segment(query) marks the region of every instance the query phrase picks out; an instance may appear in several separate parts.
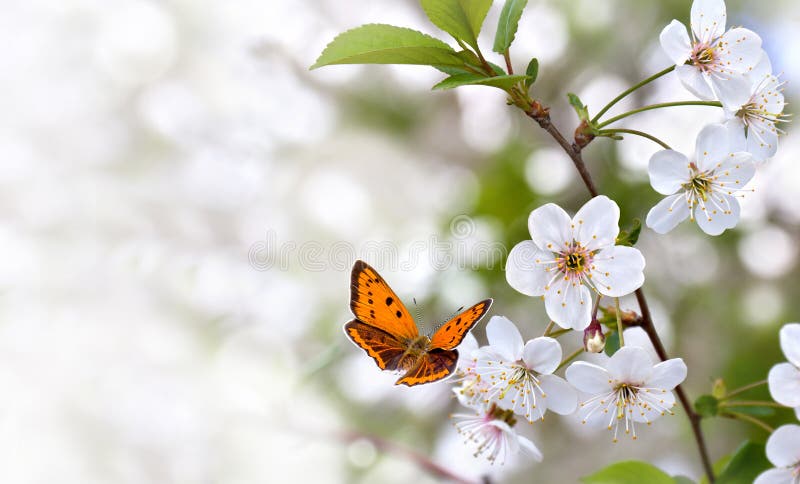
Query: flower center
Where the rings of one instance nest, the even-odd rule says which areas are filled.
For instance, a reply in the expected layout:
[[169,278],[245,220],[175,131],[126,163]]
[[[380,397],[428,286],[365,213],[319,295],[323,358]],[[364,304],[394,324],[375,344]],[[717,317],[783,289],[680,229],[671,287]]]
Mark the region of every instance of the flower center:
[[689,62],[703,71],[711,70],[717,61],[715,49],[707,44],[699,43],[695,44]]
[[573,242],[567,249],[556,257],[556,262],[558,270],[563,273],[569,278],[576,277],[580,278],[591,264],[593,256],[593,253],[589,251],[578,242]]
[[504,422],[510,426],[508,427],[514,427],[517,421],[512,410],[504,409],[500,408],[493,402],[486,415],[488,420],[499,420]]
[[701,198],[704,202],[708,200],[708,195],[712,190],[712,181],[710,175],[706,172],[700,173],[695,163],[691,163],[692,176],[688,182],[682,185],[683,189],[693,194],[695,198]]

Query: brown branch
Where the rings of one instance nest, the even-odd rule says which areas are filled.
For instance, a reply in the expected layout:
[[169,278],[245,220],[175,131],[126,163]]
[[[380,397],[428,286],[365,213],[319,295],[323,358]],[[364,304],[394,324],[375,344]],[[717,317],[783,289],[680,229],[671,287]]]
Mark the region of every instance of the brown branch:
[[[581,147],[576,143],[570,143],[552,123],[550,118],[549,109],[534,100],[526,99],[521,103],[517,102],[518,106],[522,105],[526,114],[539,124],[541,128],[548,132],[551,136],[563,149],[571,159],[590,194],[593,198],[599,194],[590,174],[582,158]],[[701,417],[694,410],[690,401],[680,384],[675,389],[681,404],[689,419],[705,473],[710,483],[715,483],[715,477],[700,424]],[[659,357],[663,360],[667,360],[668,356],[655,327],[643,292],[640,287],[635,293],[642,316],[642,322],[641,327],[645,330]]]

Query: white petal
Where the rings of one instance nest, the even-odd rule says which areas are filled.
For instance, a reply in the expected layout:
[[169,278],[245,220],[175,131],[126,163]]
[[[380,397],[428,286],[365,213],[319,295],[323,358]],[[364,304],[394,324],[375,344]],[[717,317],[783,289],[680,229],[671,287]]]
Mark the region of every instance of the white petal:
[[751,84],[745,76],[740,76],[723,77],[713,76],[710,78],[713,89],[725,110],[734,112],[744,105],[747,104],[751,96]]
[[611,377],[606,369],[600,366],[590,363],[582,361],[578,361],[571,364],[567,369],[565,373],[568,382],[579,391],[592,395],[597,394],[604,393],[612,391]]
[[591,320],[591,312],[592,300],[590,292],[584,285],[567,281],[562,276],[556,281],[544,295],[546,311],[551,320],[563,328],[568,329],[583,330],[588,326]]
[[607,364],[607,369],[611,376],[618,381],[642,386],[651,379],[653,367],[653,363],[646,351],[642,348],[631,346],[625,346],[613,354]]
[[677,20],[673,20],[662,31],[660,35],[660,43],[662,48],[669,58],[677,65],[682,65],[690,57],[692,49],[686,26]]
[[491,349],[506,360],[512,362],[520,359],[524,343],[521,335],[519,331],[512,321],[505,317],[496,315],[492,317],[486,327],[486,333]]
[[740,207],[736,198],[730,195],[724,195],[714,192],[709,197],[707,202],[698,201],[702,203],[695,207],[694,214],[695,219],[699,227],[708,235],[719,235],[726,230],[735,227],[739,220],[740,216]]
[[653,368],[653,372],[650,379],[647,383],[647,387],[661,388],[659,389],[671,390],[684,381],[687,375],[687,366],[681,358],[674,358],[656,364]]
[[782,426],[775,430],[769,438],[766,445],[766,454],[771,463],[778,467],[787,467],[792,466],[800,462],[800,425],[789,424]]
[[744,75],[754,70],[756,66],[762,58],[763,54],[761,38],[755,33],[745,28],[738,27],[731,29],[723,34],[719,41],[718,47],[719,59],[724,69],[723,76],[737,75]]
[[554,339],[549,337],[538,337],[527,342],[524,347],[522,355],[523,360],[528,368],[532,369],[541,374],[550,374],[557,368],[561,361],[562,355],[562,349],[558,342]]
[[690,177],[689,159],[683,154],[673,150],[662,150],[657,152],[650,158],[648,166],[648,173],[651,185],[656,192],[666,195],[671,195],[681,188],[681,185],[688,182]]
[[756,479],[753,484],[794,484],[794,476],[791,468],[782,468],[778,469],[774,468],[761,473]]
[[678,65],[675,70],[679,79],[686,89],[699,98],[705,100],[715,100],[715,94],[711,88],[706,78],[697,67],[689,65]]
[[727,129],[723,124],[713,123],[704,127],[697,136],[695,152],[695,157],[696,163],[700,171],[712,170],[717,164],[722,161],[730,154],[729,142],[729,134]]
[[726,22],[726,9],[724,0],[695,0],[692,5],[691,10],[691,23],[692,29],[696,37],[702,41],[709,43],[714,39],[722,35],[725,30]]
[[574,388],[561,377],[554,375],[542,375],[540,378],[540,385],[544,393],[543,401],[548,409],[561,415],[567,415],[571,414],[576,410],[578,397]]
[[554,260],[552,253],[540,250],[532,241],[528,240],[521,242],[514,246],[509,254],[505,269],[507,282],[517,291],[530,296],[541,296],[545,291],[545,287],[552,275],[545,270],[549,264],[544,264],[544,261]]
[[601,195],[593,198],[583,205],[573,218],[571,223],[574,227],[574,238],[589,250],[613,245],[619,232],[619,221],[620,211],[618,205],[606,196]]
[[672,409],[675,405],[675,395],[670,391],[661,392],[652,390],[644,395],[650,405],[646,410],[640,408],[633,411],[632,416],[633,420],[637,422],[651,422],[657,419],[663,415],[671,413]]
[[532,441],[523,436],[518,436],[518,441],[520,450],[525,454],[533,458],[536,462],[540,462],[543,460],[543,456],[541,452],[535,445]]
[[[778,146],[778,135],[774,128],[774,124],[769,128],[763,128],[754,124],[751,126],[746,139],[745,151],[751,153],[756,162],[762,162],[772,157],[776,154]],[[769,124],[765,122],[763,124]]]
[[767,77],[772,75],[772,67],[770,59],[766,52],[762,50],[761,56],[756,64],[753,68],[747,75],[751,80],[754,86],[756,86]]
[[768,375],[768,384],[771,396],[778,403],[791,407],[796,407],[800,406],[800,369],[789,363],[780,363],[773,366]]
[[645,266],[645,261],[640,251],[634,247],[620,246],[615,246],[601,251],[595,255],[592,264],[592,280],[597,291],[604,295],[612,297],[620,297],[631,293],[640,287],[644,281],[643,270]]
[[732,152],[747,151],[746,147],[747,145],[746,131],[745,126],[741,119],[737,117],[733,117],[725,122],[724,125],[728,132],[728,149]]
[[800,369],[800,323],[787,323],[780,329],[780,342],[781,348],[788,361]]
[[690,212],[689,205],[686,201],[684,191],[665,198],[650,210],[646,218],[646,225],[658,233],[663,234],[667,233],[688,217]]
[[750,181],[755,174],[756,169],[751,153],[743,152],[730,153],[725,159],[718,163],[714,169],[714,173],[713,180],[722,186],[721,190],[729,189],[729,194],[736,190],[740,189]]
[[565,245],[569,245],[573,240],[571,227],[571,220],[567,213],[559,206],[551,203],[549,203],[532,211],[529,217],[528,226],[534,243],[542,250],[557,251],[563,249]]
[[795,414],[797,419],[800,420],[800,406],[799,406],[795,408]]

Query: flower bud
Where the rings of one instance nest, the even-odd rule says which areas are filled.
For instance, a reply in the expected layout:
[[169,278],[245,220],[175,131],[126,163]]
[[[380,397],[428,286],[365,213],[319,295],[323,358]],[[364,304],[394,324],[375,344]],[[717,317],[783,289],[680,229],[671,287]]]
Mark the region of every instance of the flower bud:
[[603,351],[605,346],[605,338],[602,327],[597,319],[593,319],[588,327],[584,331],[583,342],[585,351],[592,353],[599,353]]

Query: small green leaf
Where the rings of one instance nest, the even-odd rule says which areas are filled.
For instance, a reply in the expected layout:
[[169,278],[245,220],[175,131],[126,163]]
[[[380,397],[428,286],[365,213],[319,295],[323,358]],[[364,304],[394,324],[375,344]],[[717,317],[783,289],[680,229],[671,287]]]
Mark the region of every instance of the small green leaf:
[[495,87],[505,90],[508,90],[516,84],[526,79],[526,76],[518,75],[506,75],[490,77],[469,73],[464,74],[456,74],[449,77],[435,85],[432,89],[437,90],[450,89],[461,86],[468,85],[483,85]]
[[527,4],[527,0],[506,0],[500,15],[494,42],[493,50],[498,53],[503,53],[510,47],[514,40],[518,28],[518,24],[524,9]]
[[421,0],[421,6],[432,23],[458,40],[463,41],[478,50],[477,39],[483,22],[492,3],[492,0]]
[[526,75],[530,76],[526,83],[526,87],[530,87],[536,80],[538,76],[539,67],[539,63],[538,59],[534,57],[529,63],[526,70]]
[[455,66],[462,66],[463,62],[449,45],[439,40],[415,30],[383,24],[368,24],[347,31],[339,35],[328,44],[311,69],[334,64],[405,64]]
[[567,94],[569,102],[575,110],[579,118],[583,121],[589,121],[588,109],[582,102],[576,94],[572,93]]
[[719,399],[723,398],[727,393],[727,387],[724,380],[721,378],[717,378],[714,382],[712,388],[712,395]]
[[762,406],[749,406],[737,407],[732,404],[736,402],[731,402],[730,401],[731,405],[726,405],[726,408],[733,411],[759,417],[767,417],[775,415],[775,409],[770,407]]
[[648,463],[639,461],[626,461],[613,464],[589,476],[583,477],[581,481],[588,484],[640,484],[644,483],[653,484],[675,484],[675,480],[667,474],[656,467]]
[[719,484],[751,484],[759,474],[772,466],[766,458],[763,444],[758,444],[748,441],[738,448],[731,457],[729,462],[719,474],[716,482]]
[[[604,350],[608,356],[612,356],[620,347],[619,340],[619,334],[615,331],[606,337],[606,342]],[[616,325],[616,319],[613,324]]]
[[618,245],[630,246],[634,246],[638,240],[641,230],[641,220],[637,218],[633,220],[629,228],[620,231],[616,239],[615,244]]
[[695,409],[700,416],[705,418],[710,417],[717,416],[719,409],[719,402],[714,396],[710,395],[703,395],[698,397],[694,404]]

